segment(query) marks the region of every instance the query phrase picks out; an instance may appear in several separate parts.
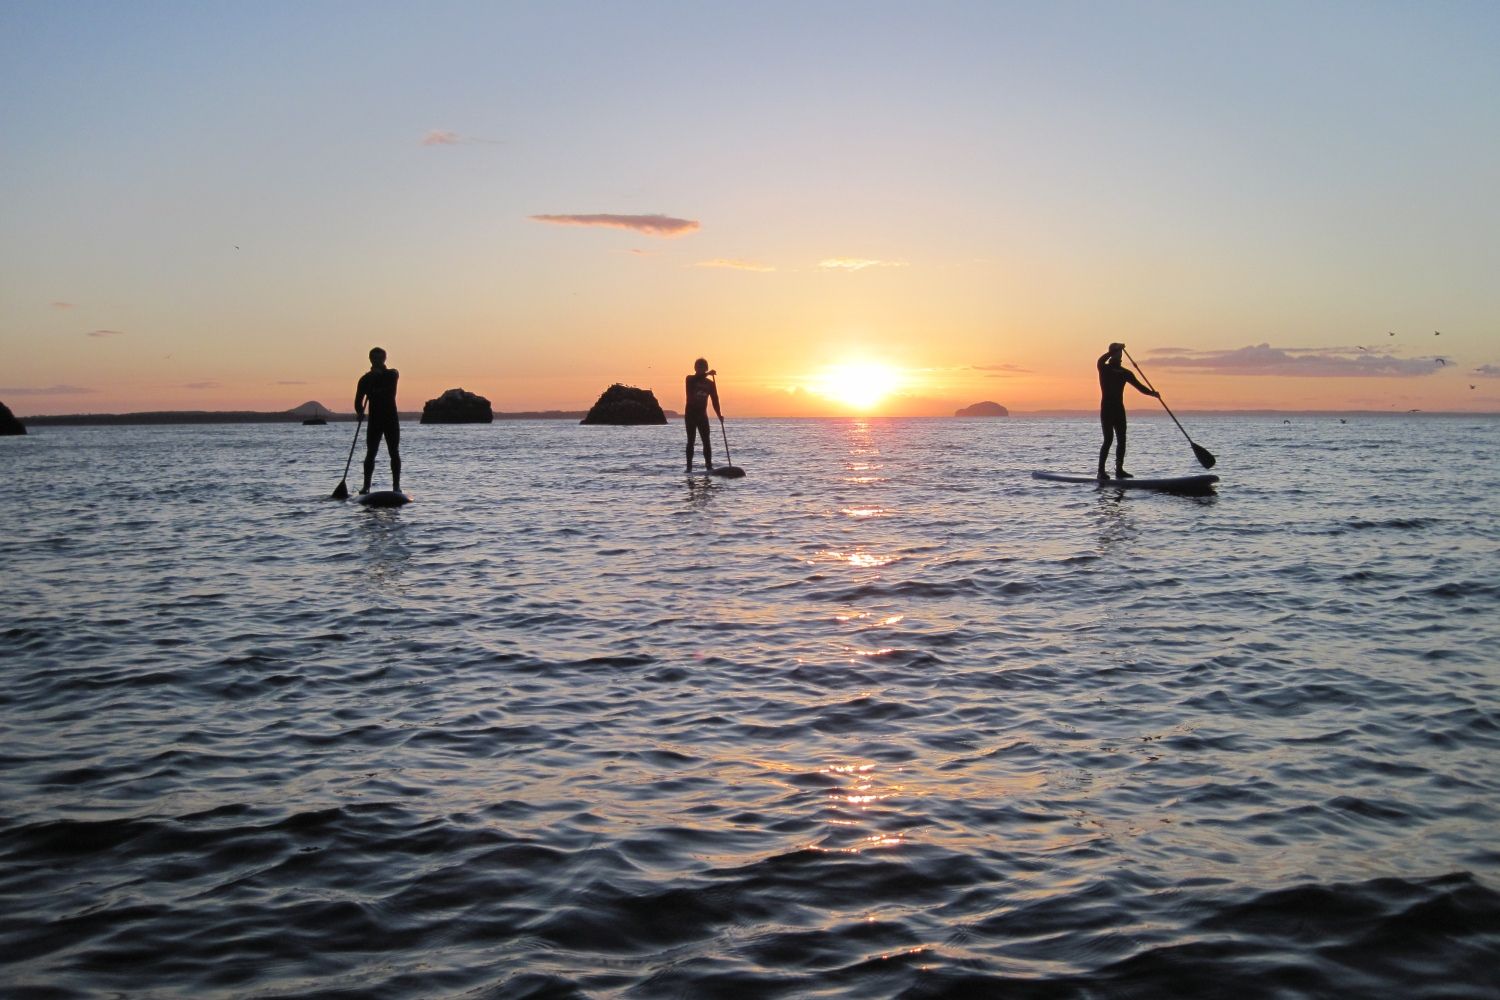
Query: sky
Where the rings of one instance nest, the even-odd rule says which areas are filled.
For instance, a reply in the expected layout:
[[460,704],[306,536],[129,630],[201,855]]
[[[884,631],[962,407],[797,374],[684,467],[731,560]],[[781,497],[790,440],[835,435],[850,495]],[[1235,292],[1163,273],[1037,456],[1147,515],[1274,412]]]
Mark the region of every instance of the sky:
[[754,2],[105,2],[6,0],[0,15],[0,397],[18,415],[168,409],[286,409],[311,399],[347,411],[370,346],[382,345],[401,374],[403,411],[458,386],[488,397],[497,410],[584,409],[613,381],[653,389],[666,407],[681,409],[682,380],[700,355],[716,369],[726,415],[941,414],[986,399],[1019,411],[1097,407],[1096,357],[1119,340],[1175,409],[1500,410],[1500,6],[1492,2],[1018,3]]

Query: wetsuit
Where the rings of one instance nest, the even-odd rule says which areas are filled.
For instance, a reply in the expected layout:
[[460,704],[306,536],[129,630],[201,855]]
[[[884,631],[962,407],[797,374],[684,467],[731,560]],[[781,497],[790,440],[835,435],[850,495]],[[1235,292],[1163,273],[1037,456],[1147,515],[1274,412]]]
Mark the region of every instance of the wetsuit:
[[687,433],[686,456],[689,469],[692,463],[695,434],[701,435],[705,466],[712,468],[710,428],[707,409],[711,400],[716,413],[720,412],[716,386],[713,380],[707,375],[694,375],[686,376],[685,385],[686,389],[685,422]]
[[1101,477],[1105,475],[1105,465],[1111,444],[1117,440],[1116,455],[1116,470],[1123,473],[1126,448],[1127,421],[1122,391],[1127,383],[1144,393],[1151,394],[1149,390],[1136,379],[1134,373],[1120,365],[1110,363],[1111,353],[1107,352],[1097,362],[1101,392],[1100,418],[1103,435],[1103,443],[1100,450],[1098,472]]
[[396,400],[396,391],[399,374],[397,370],[383,367],[366,372],[358,381],[355,403],[356,411],[362,409],[365,399],[369,401],[367,436],[367,450],[364,462],[364,491],[368,492],[381,437],[385,439],[391,467],[392,489],[399,490],[401,463],[399,451],[399,424]]

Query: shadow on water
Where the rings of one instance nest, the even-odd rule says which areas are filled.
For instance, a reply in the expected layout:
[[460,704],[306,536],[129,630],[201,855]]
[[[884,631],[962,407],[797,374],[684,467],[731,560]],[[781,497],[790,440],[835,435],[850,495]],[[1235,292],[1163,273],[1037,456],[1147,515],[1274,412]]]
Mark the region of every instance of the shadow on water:
[[712,478],[706,477],[688,477],[687,482],[687,491],[686,502],[688,506],[702,509],[707,507],[715,492],[717,487]]
[[402,578],[409,565],[411,553],[406,534],[408,529],[398,509],[380,509],[369,511],[367,516],[360,518],[358,530],[363,541],[363,569],[366,585],[371,589],[380,589],[404,593]]
[[1100,490],[1094,509],[1094,517],[1099,553],[1104,556],[1112,555],[1134,543],[1139,534],[1130,504],[1126,500],[1125,492],[1121,490]]

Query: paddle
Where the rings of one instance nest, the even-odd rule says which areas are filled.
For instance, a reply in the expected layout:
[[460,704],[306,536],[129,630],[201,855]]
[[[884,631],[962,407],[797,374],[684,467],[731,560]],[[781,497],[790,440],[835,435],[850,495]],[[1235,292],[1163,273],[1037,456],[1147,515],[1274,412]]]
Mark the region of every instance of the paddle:
[[[732,464],[729,464],[712,469],[712,474],[726,478],[741,478],[746,474],[743,469]],[[719,420],[721,428],[721,436],[723,440],[726,458],[732,463],[732,457],[730,451],[722,415],[720,415]],[[712,372],[710,377],[714,378]],[[716,377],[714,383],[716,388]]]
[[356,427],[343,476],[331,495],[331,499],[345,499],[350,495],[346,484],[347,474],[352,463],[352,456],[356,447],[363,418],[363,413],[359,413],[357,420]]
[[[1162,398],[1157,394],[1158,400],[1188,441],[1199,463],[1206,469],[1212,469],[1216,463],[1216,458],[1211,452],[1194,442]],[[1127,350],[1124,354],[1152,391],[1157,392],[1144,372],[1129,354]]]

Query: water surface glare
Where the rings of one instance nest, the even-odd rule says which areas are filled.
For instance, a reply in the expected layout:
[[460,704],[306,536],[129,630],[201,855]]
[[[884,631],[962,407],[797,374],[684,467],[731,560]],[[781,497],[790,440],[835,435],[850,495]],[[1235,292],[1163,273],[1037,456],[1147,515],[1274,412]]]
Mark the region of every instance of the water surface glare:
[[[1031,481],[1031,469],[1087,472],[1098,443],[1094,420],[730,421],[736,481],[681,475],[681,426],[620,429],[544,421],[403,429],[408,508],[372,511],[328,499],[347,455],[350,424],[46,429],[0,442],[10,505],[0,551],[8,591],[0,638],[0,987],[18,997],[1177,997],[1414,997],[1500,997],[1500,688],[1500,420],[1492,418],[1194,418],[1193,438],[1219,455],[1217,494],[1194,498]],[[1134,419],[1130,463],[1139,476],[1201,472],[1169,421]]]

